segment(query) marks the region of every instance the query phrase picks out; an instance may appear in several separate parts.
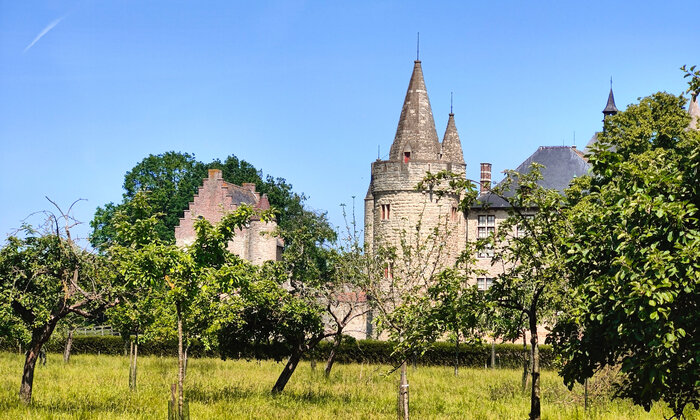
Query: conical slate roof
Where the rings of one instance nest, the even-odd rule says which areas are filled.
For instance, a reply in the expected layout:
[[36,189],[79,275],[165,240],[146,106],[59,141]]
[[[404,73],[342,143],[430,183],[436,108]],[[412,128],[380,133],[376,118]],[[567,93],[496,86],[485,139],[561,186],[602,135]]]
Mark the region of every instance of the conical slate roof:
[[410,160],[437,160],[440,147],[432,112],[423,76],[420,60],[416,60],[405,98],[395,137],[394,141],[391,147],[389,160],[404,160],[404,152],[410,152]]
[[616,106],[615,103],[612,87],[611,86],[606,106],[604,110],[602,111],[605,116],[612,115],[614,115],[619,111]]
[[444,161],[464,164],[463,151],[461,145],[461,143],[454,119],[454,113],[449,114],[448,122],[442,143],[442,160]]
[[698,95],[693,95],[691,99],[688,110],[691,117],[691,121],[689,125],[689,128],[697,130],[700,126],[700,107],[698,104]]

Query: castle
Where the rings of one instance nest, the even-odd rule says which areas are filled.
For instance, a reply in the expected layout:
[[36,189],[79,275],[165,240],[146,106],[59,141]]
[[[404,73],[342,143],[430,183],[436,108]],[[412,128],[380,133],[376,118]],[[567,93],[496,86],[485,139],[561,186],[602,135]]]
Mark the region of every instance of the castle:
[[[441,143],[438,138],[420,61],[416,59],[388,160],[378,159],[371,164],[371,177],[365,201],[365,242],[370,253],[381,247],[405,247],[405,232],[413,232],[417,229],[425,233],[417,240],[426,239],[430,232],[442,232],[443,253],[427,263],[449,266],[465,248],[468,242],[487,237],[494,232],[500,222],[507,218],[510,205],[506,200],[490,192],[491,182],[491,163],[481,163],[480,189],[478,199],[467,212],[458,211],[457,204],[460,197],[446,195],[439,197],[430,190],[422,191],[415,188],[428,172],[435,173],[444,170],[464,176],[466,167],[453,113],[449,114],[448,123]],[[542,146],[516,168],[516,172],[527,173],[533,163],[542,164],[540,186],[562,192],[570,185],[573,178],[587,175],[591,169],[585,154],[597,140],[596,132],[582,152],[574,146]],[[502,267],[492,264],[492,253],[487,249],[476,254],[476,270],[485,273],[467,281],[481,290],[487,290],[502,271]],[[696,129],[700,123],[700,109],[695,93],[687,109],[692,118],[689,128]],[[611,85],[606,105],[603,111],[604,119],[618,113]],[[387,279],[392,276],[392,267],[387,267],[384,274]],[[368,321],[367,333],[371,335],[371,328]]]
[[[371,253],[381,246],[399,246],[401,235],[414,230],[419,223],[423,238],[438,231],[442,236],[442,253],[426,263],[445,266],[453,263],[469,241],[486,237],[494,231],[499,222],[507,217],[508,202],[490,192],[491,180],[491,163],[481,163],[480,196],[468,212],[458,211],[459,197],[447,195],[439,197],[430,191],[420,191],[415,188],[428,172],[435,173],[445,170],[464,177],[466,170],[462,146],[455,122],[454,114],[450,113],[442,142],[438,138],[420,61],[416,59],[388,160],[377,160],[371,164],[371,178],[365,201],[365,241]],[[534,161],[543,165],[541,185],[563,191],[574,177],[588,174],[589,166],[583,153],[572,146],[541,147],[517,168],[517,172],[527,172]],[[487,275],[471,280],[481,289],[487,289],[498,273],[498,268],[491,265],[491,254],[486,250],[477,255],[477,268],[485,271]],[[606,115],[617,113],[611,88]]]
[[[269,210],[270,206],[267,196],[258,194],[254,183],[245,183],[241,186],[229,183],[223,180],[222,171],[218,169],[210,169],[206,178],[184,214],[175,230],[176,245],[185,246],[191,244],[195,239],[194,223],[196,219],[203,218],[212,223],[218,223],[224,214],[235,210],[242,204],[248,205],[259,210]],[[272,234],[278,226],[274,221],[266,222],[261,220],[257,217],[253,217],[249,224],[245,227],[236,231],[234,236],[227,246],[229,250],[242,258],[260,266],[266,260],[280,260],[283,248],[283,241]]]
[[[491,192],[491,163],[480,163],[479,196],[468,212],[458,210],[459,196],[434,194],[430,189],[421,191],[416,188],[429,172],[434,174],[444,170],[465,177],[466,169],[461,142],[456,126],[454,114],[450,113],[442,141],[438,137],[420,61],[416,59],[405,97],[396,132],[387,161],[379,159],[371,163],[371,177],[364,204],[364,234],[368,252],[374,252],[381,246],[399,246],[406,232],[415,233],[418,225],[418,242],[437,232],[440,236],[440,251],[425,262],[441,267],[451,266],[470,241],[489,236],[508,215],[509,203]],[[256,192],[254,184],[233,185],[224,181],[220,170],[212,169],[175,229],[176,243],[181,246],[191,243],[194,239],[193,221],[203,217],[213,223],[218,222],[224,213],[245,204],[261,210],[270,209],[267,197]],[[582,152],[574,146],[542,146],[516,168],[516,172],[526,173],[534,162],[542,164],[540,184],[544,187],[561,191],[568,187],[572,179],[589,173],[590,167],[585,154],[598,137],[596,132]],[[284,245],[280,239],[270,234],[277,228],[276,223],[253,219],[248,226],[238,231],[229,245],[229,250],[256,264],[269,260],[280,260]],[[485,273],[468,281],[482,290],[487,290],[503,269],[491,264],[492,253],[485,249],[476,256],[476,268]],[[368,314],[353,320],[346,333],[364,339],[372,335],[372,314]],[[690,128],[696,128],[700,117],[697,95],[693,95],[688,109],[692,117]],[[605,118],[618,112],[611,87],[603,113]],[[386,267],[384,276],[392,276],[392,267]]]

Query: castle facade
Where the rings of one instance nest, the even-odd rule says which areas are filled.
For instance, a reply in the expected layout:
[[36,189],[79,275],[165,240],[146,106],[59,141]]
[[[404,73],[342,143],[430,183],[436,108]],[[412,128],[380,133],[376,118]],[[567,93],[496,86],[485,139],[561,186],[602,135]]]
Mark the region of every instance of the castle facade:
[[[240,205],[244,204],[259,210],[269,210],[270,206],[267,196],[258,194],[254,183],[245,183],[241,186],[229,183],[223,180],[222,171],[218,169],[210,169],[206,178],[188,207],[175,230],[176,245],[181,246],[191,245],[195,238],[194,223],[198,218],[203,218],[214,224],[219,222],[225,213],[235,211]],[[229,251],[255,264],[259,265],[268,260],[276,261],[281,259],[283,247],[282,240],[272,234],[278,226],[274,221],[266,222],[254,217],[247,226],[241,229],[237,229],[233,238],[228,245]]]

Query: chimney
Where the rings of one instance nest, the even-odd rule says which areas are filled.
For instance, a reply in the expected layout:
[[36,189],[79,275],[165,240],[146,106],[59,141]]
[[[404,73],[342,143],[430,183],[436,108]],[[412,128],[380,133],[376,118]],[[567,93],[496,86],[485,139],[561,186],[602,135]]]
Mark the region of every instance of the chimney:
[[489,163],[480,163],[481,170],[480,181],[480,194],[484,194],[490,190],[491,180],[491,169],[492,165]]
[[209,169],[208,172],[208,177],[211,181],[212,180],[222,179],[222,171],[219,169]]
[[245,189],[249,190],[250,192],[255,194],[256,192],[256,184],[254,183],[242,183],[242,187]]

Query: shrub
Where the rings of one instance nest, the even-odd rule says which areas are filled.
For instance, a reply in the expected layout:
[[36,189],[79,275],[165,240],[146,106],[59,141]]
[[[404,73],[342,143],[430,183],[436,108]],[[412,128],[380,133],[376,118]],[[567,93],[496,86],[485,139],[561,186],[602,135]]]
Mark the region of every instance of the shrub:
[[[344,338],[336,356],[336,363],[347,363],[394,364],[398,362],[392,358],[393,343],[379,340],[357,340],[350,338]],[[122,355],[128,350],[127,343],[119,336],[76,336],[73,341],[72,354],[95,354]],[[459,345],[459,364],[463,367],[482,367],[490,365],[491,351],[491,344]],[[415,363],[423,365],[453,365],[455,357],[455,348],[453,343],[439,342],[432,345],[424,355],[416,358]],[[522,367],[524,357],[529,355],[520,344],[496,344],[496,367],[515,368]],[[261,344],[248,354],[238,354],[239,358],[282,360],[288,356],[288,351],[285,346],[266,344]],[[177,356],[177,343],[173,341],[147,342],[139,346],[139,355]],[[554,357],[550,346],[543,345],[539,347],[542,368],[554,369]],[[333,345],[332,341],[322,341],[308,357],[323,360],[327,358]],[[188,355],[192,357],[218,356],[217,352],[205,349],[201,343],[195,342],[189,349]],[[62,353],[65,344],[63,340],[53,339],[45,346],[48,352]],[[14,352],[18,351],[18,343],[5,340],[0,345],[0,350]]]

